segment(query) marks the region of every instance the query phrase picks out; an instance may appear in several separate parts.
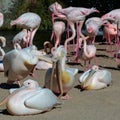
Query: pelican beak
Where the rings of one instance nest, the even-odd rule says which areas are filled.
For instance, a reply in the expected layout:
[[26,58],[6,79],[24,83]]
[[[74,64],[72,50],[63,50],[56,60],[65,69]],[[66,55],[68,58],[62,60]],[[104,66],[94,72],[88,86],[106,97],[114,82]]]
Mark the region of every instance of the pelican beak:
[[51,76],[50,85],[49,87],[52,91],[52,87],[53,85],[52,84],[55,77],[55,75],[56,65],[58,60],[57,60],[53,58],[52,57],[51,63],[52,61],[52,72]]
[[58,60],[56,66],[56,78],[57,80],[60,93],[59,98],[63,95],[63,91],[62,78],[62,73],[61,69],[60,60]]
[[37,57],[39,58],[39,59],[52,64],[52,62],[51,58],[45,55],[41,55]]
[[88,90],[91,89],[92,85],[91,83],[91,79],[90,79],[94,74],[96,71],[92,69],[91,69],[89,73],[89,74],[85,80],[81,85],[81,87],[84,91],[84,89]]

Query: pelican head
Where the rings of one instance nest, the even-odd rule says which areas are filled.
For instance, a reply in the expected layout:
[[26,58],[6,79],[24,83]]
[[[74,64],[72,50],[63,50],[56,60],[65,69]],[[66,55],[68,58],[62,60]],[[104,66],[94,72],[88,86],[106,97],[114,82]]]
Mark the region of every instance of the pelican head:
[[30,79],[26,80],[23,84],[25,87],[34,88],[38,88],[39,86],[38,82],[34,80]]
[[60,45],[62,46],[60,46],[52,51],[53,58],[52,56],[52,58],[53,60],[58,58],[61,59],[66,56],[67,53],[64,47],[65,46]]

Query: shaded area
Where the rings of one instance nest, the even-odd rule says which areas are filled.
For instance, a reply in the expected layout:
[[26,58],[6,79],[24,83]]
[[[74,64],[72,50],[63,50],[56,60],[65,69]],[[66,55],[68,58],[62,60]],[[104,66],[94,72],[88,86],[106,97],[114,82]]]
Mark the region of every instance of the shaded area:
[[0,109],[0,114],[6,115],[10,115],[6,109]]
[[19,88],[19,85],[17,84],[10,84],[12,85],[5,83],[1,83],[0,86],[0,88],[5,89],[18,88]]
[[99,65],[99,67],[107,69],[120,71],[120,69],[115,67],[103,66]]

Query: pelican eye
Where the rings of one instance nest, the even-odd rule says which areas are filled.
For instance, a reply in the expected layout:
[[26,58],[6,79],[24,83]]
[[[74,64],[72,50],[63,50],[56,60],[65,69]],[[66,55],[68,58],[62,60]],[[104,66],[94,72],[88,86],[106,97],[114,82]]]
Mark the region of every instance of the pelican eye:
[[28,82],[28,85],[30,85],[30,82]]

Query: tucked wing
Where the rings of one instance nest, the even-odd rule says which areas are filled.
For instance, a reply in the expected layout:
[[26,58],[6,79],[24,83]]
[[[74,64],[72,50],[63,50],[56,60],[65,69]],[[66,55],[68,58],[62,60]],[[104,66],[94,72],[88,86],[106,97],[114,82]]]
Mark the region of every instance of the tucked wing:
[[35,109],[41,110],[45,111],[53,107],[57,102],[57,97],[52,93],[53,92],[48,89],[46,87],[45,89],[41,89],[35,92],[35,94],[25,101],[25,105],[28,107]]

